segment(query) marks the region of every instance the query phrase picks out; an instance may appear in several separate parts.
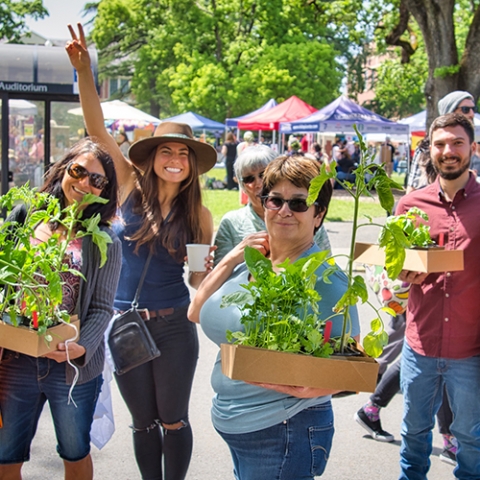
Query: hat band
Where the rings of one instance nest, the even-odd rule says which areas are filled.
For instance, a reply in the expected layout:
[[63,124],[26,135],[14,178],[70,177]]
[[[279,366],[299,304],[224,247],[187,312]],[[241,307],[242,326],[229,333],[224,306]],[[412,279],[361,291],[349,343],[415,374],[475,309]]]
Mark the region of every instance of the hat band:
[[162,137],[170,137],[181,138],[186,139],[193,140],[193,138],[183,134],[176,134],[172,133],[170,134],[164,134],[159,136]]

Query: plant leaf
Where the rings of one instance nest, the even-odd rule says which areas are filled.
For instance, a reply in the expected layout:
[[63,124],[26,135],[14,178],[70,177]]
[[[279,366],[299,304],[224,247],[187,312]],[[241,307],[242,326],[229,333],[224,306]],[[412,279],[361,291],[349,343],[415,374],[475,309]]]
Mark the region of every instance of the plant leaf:
[[254,248],[249,246],[246,246],[244,251],[245,261],[248,268],[250,272],[255,279],[261,277],[264,272],[273,272],[271,261],[264,256],[261,252]]
[[220,308],[226,308],[232,306],[241,307],[252,300],[252,296],[249,292],[245,291],[237,291],[239,292],[234,292],[223,296],[221,301]]
[[317,199],[320,192],[325,182],[335,177],[335,167],[331,165],[331,171],[327,171],[325,163],[321,165],[320,174],[313,179],[312,180],[309,187],[307,200],[306,201],[308,206],[313,205]]

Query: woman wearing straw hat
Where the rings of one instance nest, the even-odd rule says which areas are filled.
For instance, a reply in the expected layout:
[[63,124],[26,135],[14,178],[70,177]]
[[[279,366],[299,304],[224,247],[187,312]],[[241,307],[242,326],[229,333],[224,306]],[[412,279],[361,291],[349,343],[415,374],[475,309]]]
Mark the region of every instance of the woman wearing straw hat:
[[[95,87],[83,30],[79,23],[79,36],[69,25],[72,41],[65,46],[71,62],[77,71],[81,102],[88,132],[98,138],[106,147],[114,160],[120,187],[120,211],[122,221],[116,224],[116,231],[122,242],[123,249],[122,270],[114,307],[121,312],[129,309],[148,255],[153,253],[137,307],[148,311],[150,320],[146,323],[161,352],[161,356],[116,378],[121,393],[131,413],[135,456],[143,479],[183,479],[186,475],[192,452],[192,432],[188,417],[188,405],[198,354],[198,341],[196,328],[186,317],[189,301],[189,292],[183,278],[183,265],[186,243],[211,244],[213,232],[212,214],[201,204],[199,176],[214,166],[217,157],[216,152],[210,145],[195,140],[189,126],[171,122],[160,123],[152,137],[140,140],[130,147],[129,160],[124,157],[115,141],[106,131],[99,99]],[[207,273],[189,274],[189,284],[197,288]],[[207,272],[213,263],[207,258]]]

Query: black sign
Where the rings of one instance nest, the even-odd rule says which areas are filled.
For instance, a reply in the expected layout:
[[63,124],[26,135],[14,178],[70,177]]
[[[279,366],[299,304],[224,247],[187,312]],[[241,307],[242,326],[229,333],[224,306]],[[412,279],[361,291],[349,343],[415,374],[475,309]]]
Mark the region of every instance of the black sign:
[[73,84],[55,84],[43,83],[45,84],[32,83],[14,82],[0,81],[0,92],[35,94],[43,95],[48,94],[73,94]]

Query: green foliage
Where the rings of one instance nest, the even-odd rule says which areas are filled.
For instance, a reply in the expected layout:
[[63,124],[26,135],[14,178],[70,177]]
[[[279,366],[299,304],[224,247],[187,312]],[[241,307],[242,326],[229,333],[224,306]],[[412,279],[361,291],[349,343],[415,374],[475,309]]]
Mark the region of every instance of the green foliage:
[[254,248],[245,247],[245,262],[254,279],[241,287],[245,290],[223,296],[221,307],[236,306],[242,313],[241,322],[244,326],[244,332],[227,332],[227,340],[238,344],[294,353],[302,353],[319,357],[328,357],[334,352],[330,343],[325,341],[322,332],[327,319],[321,320],[317,302],[322,299],[315,289],[317,278],[315,273],[326,258],[329,252],[318,252],[292,263],[288,259],[278,266],[279,271],[274,271],[271,262]]
[[314,204],[322,188],[326,181],[329,181],[335,177],[336,166],[336,162],[333,160],[330,164],[330,168],[328,171],[325,163],[322,163],[321,168],[320,174],[311,181],[306,202],[309,207]]
[[418,112],[424,107],[425,103],[424,87],[428,76],[428,66],[425,51],[416,53],[409,63],[401,63],[400,58],[392,59],[387,60],[380,65],[377,71],[377,77],[375,85],[375,99],[373,103],[367,106],[371,107],[378,113],[388,118],[401,118],[409,116]]
[[[388,336],[387,332],[383,329],[383,323],[379,317],[371,321],[371,330],[365,337],[363,341],[363,345],[366,352],[369,352],[369,355],[375,358],[379,357],[383,351],[383,347],[388,344]],[[395,312],[391,312],[392,315],[395,316]]]
[[386,260],[385,268],[389,277],[393,279],[397,278],[401,271],[405,260],[405,249],[413,247],[427,247],[434,243],[431,238],[429,233],[430,227],[418,220],[428,221],[428,216],[420,209],[413,207],[404,214],[396,216],[392,216],[388,217],[379,237],[379,246],[385,248]]
[[[350,340],[350,325],[349,308],[360,302],[364,303],[368,301],[368,293],[363,277],[358,275],[353,275],[354,251],[357,230],[363,225],[358,225],[358,216],[361,196],[367,194],[373,187],[377,192],[381,205],[388,213],[392,212],[394,201],[392,189],[401,189],[403,187],[387,176],[383,165],[379,166],[375,163],[356,125],[353,126],[359,140],[361,156],[359,164],[355,171],[355,183],[337,180],[353,199],[354,210],[351,242],[346,271],[348,285],[346,290],[333,309],[344,316],[342,334],[340,340],[340,351],[343,352]],[[406,214],[388,217],[379,237],[379,244],[386,249],[386,269],[390,278],[396,278],[402,269],[405,257],[405,248],[409,248],[413,245],[425,247],[432,243],[429,233],[429,227],[419,222],[418,218],[428,221],[428,216],[417,208],[412,208]],[[379,315],[375,308],[378,317],[371,322],[371,331],[365,336],[363,344],[366,353],[373,357],[379,356],[389,339]],[[331,173],[322,168],[320,174],[311,182],[307,202],[309,206],[313,204],[325,182],[335,176],[335,163]],[[395,315],[394,311],[389,308],[388,313]],[[370,178],[367,184],[364,178]]]
[[[389,58],[377,67],[373,88],[375,92],[374,101],[364,103],[369,108],[387,117],[403,117],[416,113],[426,106],[426,92],[430,96],[438,89],[441,94],[457,89],[470,91],[477,99],[478,87],[475,80],[476,60],[475,40],[478,34],[479,8],[478,2],[471,0],[418,1],[406,0],[378,0],[374,2],[363,2],[362,6],[364,22],[355,27],[356,33],[363,34],[365,41],[354,49],[354,57],[348,61],[349,92],[353,96],[365,90],[365,77],[369,56],[373,54],[379,55],[388,54]],[[442,25],[446,27],[433,29],[426,33],[421,30],[417,20],[425,26]],[[332,1],[340,6],[357,4],[356,0]],[[473,41],[467,50],[467,38]],[[427,55],[426,42],[431,47]],[[444,8],[448,3],[452,8]],[[452,11],[452,18],[447,17]]]
[[[85,195],[81,204],[75,203],[62,209],[59,200],[46,193],[39,193],[25,185],[10,189],[6,195],[0,197],[0,207],[10,212],[16,204],[21,203],[25,205],[27,213],[24,223],[5,221],[0,228],[0,283],[4,286],[3,295],[0,302],[0,313],[8,316],[13,325],[17,325],[19,319],[28,318],[31,326],[38,327],[38,333],[44,335],[48,327],[61,321],[69,321],[67,312],[61,310],[62,298],[62,275],[66,272],[76,275],[82,275],[78,271],[69,268],[65,261],[68,244],[75,238],[81,238],[89,235],[101,251],[101,267],[106,261],[107,244],[112,242],[111,238],[99,229],[99,214],[88,219],[82,220],[82,213],[85,206],[97,202],[104,203],[108,200],[89,194]],[[55,233],[45,242],[32,241],[35,236],[35,229],[41,223],[56,223],[63,228],[64,234]]]
[[11,42],[19,41],[20,37],[28,30],[25,23],[25,18],[29,16],[35,19],[41,19],[48,15],[48,12],[43,5],[43,0],[0,0],[0,39],[4,39]]
[[452,76],[456,74],[460,71],[460,66],[461,65],[457,64],[456,65],[452,65],[439,67],[434,70],[434,77],[437,78],[445,78],[449,76]]
[[[336,179],[353,198],[353,221],[350,251],[346,270],[347,280],[347,288],[333,310],[343,314],[343,323],[342,334],[339,341],[340,352],[344,352],[350,340],[350,323],[349,308],[360,302],[364,303],[368,301],[368,294],[366,285],[363,277],[353,274],[354,250],[357,230],[362,225],[358,225],[358,218],[361,195],[367,195],[372,188],[376,189],[382,207],[388,212],[392,210],[394,202],[392,188],[402,189],[402,187],[387,176],[383,167],[376,164],[370,154],[361,134],[354,125],[359,142],[361,155],[359,164],[355,171],[355,182],[353,183]],[[366,337],[363,344],[367,354],[374,357],[379,356],[388,341],[388,336],[384,331],[383,322],[378,318],[378,322],[372,322],[372,331]],[[323,184],[336,176],[335,169],[334,163],[329,173],[323,167],[318,177],[312,180],[307,201],[311,205],[317,197]],[[371,178],[366,184],[365,178]]]
[[306,4],[301,0],[208,0],[202,3],[191,0],[104,0],[99,3],[92,38],[100,50],[101,72],[104,76],[124,76],[132,79],[131,88],[140,106],[164,117],[189,110],[193,110],[222,122],[226,116],[245,114],[273,97],[282,101],[294,94],[317,107],[325,106],[338,95],[343,68],[336,58],[340,48],[347,50],[346,46],[331,40],[337,37],[336,31],[312,4]]

